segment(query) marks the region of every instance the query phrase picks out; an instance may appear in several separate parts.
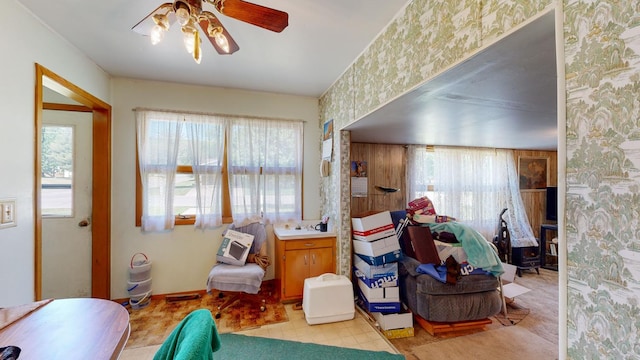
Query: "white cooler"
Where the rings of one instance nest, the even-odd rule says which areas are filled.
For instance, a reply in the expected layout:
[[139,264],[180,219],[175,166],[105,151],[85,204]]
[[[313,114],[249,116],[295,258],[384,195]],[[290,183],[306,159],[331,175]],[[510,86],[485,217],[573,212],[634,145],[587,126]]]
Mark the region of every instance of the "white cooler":
[[349,320],[353,319],[355,314],[354,295],[351,281],[346,276],[327,273],[316,277],[308,278],[304,280],[303,301],[302,305],[307,323],[311,325]]

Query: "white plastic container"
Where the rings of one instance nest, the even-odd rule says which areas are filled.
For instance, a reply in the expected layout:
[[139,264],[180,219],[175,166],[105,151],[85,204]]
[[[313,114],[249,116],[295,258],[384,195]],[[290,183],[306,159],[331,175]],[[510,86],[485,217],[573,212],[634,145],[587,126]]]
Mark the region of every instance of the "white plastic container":
[[316,277],[308,278],[304,280],[303,299],[303,309],[307,323],[311,325],[349,320],[353,319],[355,315],[355,309],[353,288],[350,280],[346,276],[327,273]]
[[129,294],[129,296],[138,296],[151,291],[151,288],[152,280],[150,277],[149,279],[139,282],[132,282],[128,281],[127,284],[127,290]]
[[131,296],[130,299],[129,303],[132,309],[136,310],[141,309],[148,306],[150,304],[151,300],[151,291],[149,291],[142,294],[138,295]]
[[[151,267],[152,263],[145,254],[141,253],[137,253],[132,256],[130,266],[128,270],[129,272],[129,282],[139,282],[144,281],[151,278]],[[143,259],[135,258],[139,255],[144,257]]]

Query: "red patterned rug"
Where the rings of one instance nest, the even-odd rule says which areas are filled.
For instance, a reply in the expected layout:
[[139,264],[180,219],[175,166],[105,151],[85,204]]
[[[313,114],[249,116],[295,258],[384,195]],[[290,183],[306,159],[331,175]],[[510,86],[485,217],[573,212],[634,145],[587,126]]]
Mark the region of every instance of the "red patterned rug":
[[[147,307],[136,310],[129,309],[131,332],[126,348],[133,348],[161,344],[168,336],[174,328],[187,314],[196,309],[205,308],[210,310],[215,317],[217,306],[223,303],[230,294],[225,294],[221,299],[218,292],[214,291],[210,294],[200,294],[200,297],[192,300],[167,301],[163,298],[153,298]],[[227,333],[259,327],[265,325],[288,321],[286,310],[279,300],[273,279],[263,282],[262,289],[258,295],[249,295],[222,311],[220,319],[215,319],[218,333]],[[262,312],[260,308],[260,299],[266,299],[266,311]],[[253,298],[257,301],[248,301]]]

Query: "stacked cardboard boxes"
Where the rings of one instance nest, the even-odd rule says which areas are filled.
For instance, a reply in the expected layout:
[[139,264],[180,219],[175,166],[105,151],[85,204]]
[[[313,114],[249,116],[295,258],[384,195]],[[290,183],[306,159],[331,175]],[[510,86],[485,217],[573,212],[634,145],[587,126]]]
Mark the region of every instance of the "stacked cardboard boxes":
[[[398,284],[398,266],[397,262],[402,256],[398,239],[391,218],[390,211],[368,213],[352,218],[353,240],[353,270],[357,283],[359,302],[364,309],[372,314],[387,337],[400,337],[413,336],[413,327],[411,315],[400,314],[401,310],[400,296]],[[391,331],[389,330],[406,329],[401,331]]]

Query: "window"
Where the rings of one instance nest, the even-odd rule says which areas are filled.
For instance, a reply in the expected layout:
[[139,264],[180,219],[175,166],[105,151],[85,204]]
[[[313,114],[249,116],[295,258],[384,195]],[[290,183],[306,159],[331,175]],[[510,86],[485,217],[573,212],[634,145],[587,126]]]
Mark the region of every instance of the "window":
[[289,121],[245,119],[238,118],[232,121],[229,128],[229,188],[232,213],[236,222],[258,216],[274,221],[301,220],[302,162],[302,123]]
[[215,115],[185,114],[149,111],[137,111],[138,133],[138,176],[136,224],[150,231],[171,229],[174,225],[191,224],[201,228],[216,226],[232,220],[238,222],[257,217],[273,221],[301,218],[302,123],[298,121],[287,121]]
[[44,125],[42,129],[41,182],[41,209],[43,216],[49,216],[68,217],[73,216],[73,155],[74,131],[73,126]]
[[438,214],[451,216],[473,227],[489,240],[493,238],[502,209],[509,208],[506,214],[510,227],[512,243],[516,246],[537,246],[521,200],[512,152],[508,150],[494,149],[481,149],[437,147],[429,150],[424,147],[412,146],[409,149],[407,177],[410,199],[426,196],[431,199]]

